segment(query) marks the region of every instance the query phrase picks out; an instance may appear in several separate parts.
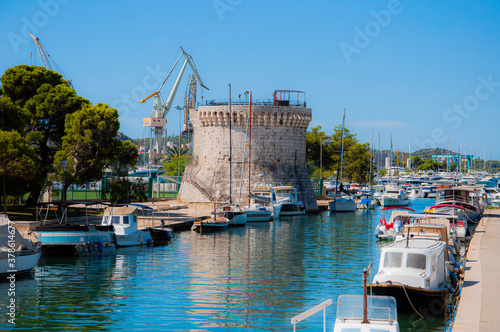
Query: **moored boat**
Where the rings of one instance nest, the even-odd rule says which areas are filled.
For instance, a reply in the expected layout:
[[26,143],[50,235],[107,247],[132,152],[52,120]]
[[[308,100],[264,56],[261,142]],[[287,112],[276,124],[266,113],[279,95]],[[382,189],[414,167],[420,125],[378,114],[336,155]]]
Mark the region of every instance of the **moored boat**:
[[227,229],[229,222],[230,222],[228,218],[226,218],[219,216],[213,216],[213,217],[206,219],[195,221],[192,226],[191,230],[201,231],[199,232],[208,231],[214,231]]
[[374,277],[370,286],[374,293],[380,295],[390,295],[396,298],[398,309],[404,311],[415,310],[420,313],[431,311],[433,315],[440,315],[444,314],[447,302],[447,296],[452,289],[448,267],[448,254],[447,243],[433,239],[413,237],[407,237],[381,249],[381,258],[378,272]]
[[272,187],[275,193],[276,197],[276,202],[281,205],[281,210],[279,216],[286,216],[305,215],[305,206],[303,202],[299,201],[297,197],[297,193],[295,188],[291,186],[275,186],[277,187]]
[[31,272],[40,259],[41,253],[41,249],[39,243],[35,243],[21,235],[15,226],[15,224],[10,221],[7,215],[2,214],[0,217],[0,278],[7,277],[13,275],[19,276]]
[[385,192],[382,196],[380,200],[381,204],[381,206],[385,207],[392,206],[407,206],[411,203],[410,202],[404,190],[400,188],[396,187],[388,187]]
[[461,187],[440,186],[437,190],[436,205],[443,204],[447,204],[456,205],[460,206],[464,208],[464,212],[467,218],[472,222],[476,222],[480,219],[482,212],[481,206],[477,188]]
[[153,243],[153,239],[148,228],[142,229],[138,229],[138,209],[140,208],[144,210],[152,210],[152,208],[144,205],[136,204],[129,204],[126,206],[110,206],[105,209],[101,224],[101,226],[112,226],[114,229],[114,234],[113,236],[116,246],[123,247],[145,245],[149,245]]
[[[375,231],[375,235],[378,239],[383,240],[394,240],[398,234],[400,234],[403,230],[403,226],[409,223],[411,219],[408,215],[411,212],[415,212],[412,208],[393,206],[391,207],[386,207],[382,209],[383,215],[380,222],[377,226]],[[387,222],[386,214],[391,213],[390,217]]]

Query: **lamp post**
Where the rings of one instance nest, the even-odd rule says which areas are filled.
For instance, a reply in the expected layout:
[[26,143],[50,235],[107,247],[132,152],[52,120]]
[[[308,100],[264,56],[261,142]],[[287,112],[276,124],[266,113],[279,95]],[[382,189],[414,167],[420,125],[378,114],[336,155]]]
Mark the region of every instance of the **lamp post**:
[[60,165],[63,170],[63,178],[62,195],[62,201],[65,202],[66,200],[65,180],[65,169],[67,168],[68,164],[69,163],[65,160],[64,160],[62,161],[61,161]]
[[179,111],[179,137],[178,156],[178,180],[177,192],[179,192],[180,186],[180,178],[181,160],[181,143],[182,123],[182,116],[181,112],[182,108],[181,106],[175,106]]

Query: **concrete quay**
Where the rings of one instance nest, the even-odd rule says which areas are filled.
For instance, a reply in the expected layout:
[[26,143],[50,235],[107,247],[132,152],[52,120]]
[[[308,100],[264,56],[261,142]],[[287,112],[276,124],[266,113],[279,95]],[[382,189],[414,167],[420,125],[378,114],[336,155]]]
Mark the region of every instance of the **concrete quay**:
[[469,248],[466,260],[465,277],[462,288],[461,296],[452,330],[453,332],[494,331],[500,331],[500,289],[497,281],[500,277],[500,266],[498,258],[500,255],[500,209],[486,210],[482,218],[477,227]]

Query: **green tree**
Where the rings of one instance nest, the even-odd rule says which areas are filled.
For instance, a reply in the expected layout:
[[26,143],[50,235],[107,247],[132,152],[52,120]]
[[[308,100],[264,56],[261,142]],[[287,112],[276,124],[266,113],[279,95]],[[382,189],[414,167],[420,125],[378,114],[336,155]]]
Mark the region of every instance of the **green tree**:
[[54,161],[54,168],[58,170],[58,166],[62,160],[68,161],[68,168],[66,172],[66,189],[70,184],[77,183],[82,183],[101,178],[104,174],[103,170],[105,166],[113,164],[119,160],[121,161],[121,166],[133,165],[137,162],[138,156],[137,148],[128,141],[120,142],[117,138],[117,133],[119,128],[118,113],[116,109],[111,108],[104,104],[97,104],[96,106],[86,105],[81,109],[70,114],[66,117],[65,135],[62,140],[62,149],[57,152]]
[[9,188],[11,192],[15,190],[24,193],[30,193],[27,204],[35,204],[49,174],[62,172],[58,162],[64,159],[68,161],[70,168],[66,170],[68,177],[67,185],[98,179],[104,166],[113,165],[118,161],[125,164],[132,163],[137,154],[137,149],[133,150],[130,143],[117,143],[116,135],[119,127],[117,111],[101,104],[94,106],[87,100],[77,95],[73,88],[68,86],[60,74],[42,67],[20,65],[6,70],[0,79],[2,84],[0,92],[0,109],[4,111],[4,119],[2,137],[12,130],[17,133],[9,147],[12,161],[6,174],[23,171],[10,169],[29,159],[35,162],[28,173],[16,176],[26,181],[19,181],[16,186]]
[[[350,133],[350,129],[344,129],[344,161],[343,174],[344,180],[346,179],[362,183],[365,183],[369,182],[370,159],[369,144],[360,144],[357,139],[355,134]],[[342,129],[341,125],[335,127],[332,137],[333,142],[328,147],[328,152],[332,161],[333,161],[331,171],[339,169],[340,160]]]

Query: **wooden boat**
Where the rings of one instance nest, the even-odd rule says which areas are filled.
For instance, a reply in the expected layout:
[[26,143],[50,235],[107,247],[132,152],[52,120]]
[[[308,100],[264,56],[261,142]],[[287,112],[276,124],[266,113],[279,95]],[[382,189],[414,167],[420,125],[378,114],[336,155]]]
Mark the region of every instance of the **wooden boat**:
[[443,204],[450,204],[454,205],[463,206],[465,214],[469,221],[474,222],[478,222],[481,217],[482,211],[480,204],[479,188],[459,187],[439,186],[437,190],[436,205]]
[[420,313],[430,313],[436,316],[444,314],[447,303],[449,293],[453,291],[451,284],[449,254],[446,242],[428,238],[412,237],[407,237],[386,247],[382,248],[380,264],[378,273],[374,277],[370,286],[375,294],[395,296],[398,306],[398,310],[407,311],[416,311]]
[[221,216],[216,216],[207,219],[199,220],[194,222],[191,228],[192,230],[201,231],[199,232],[206,231],[212,231],[223,230],[227,228],[230,222],[228,218],[220,217]]

